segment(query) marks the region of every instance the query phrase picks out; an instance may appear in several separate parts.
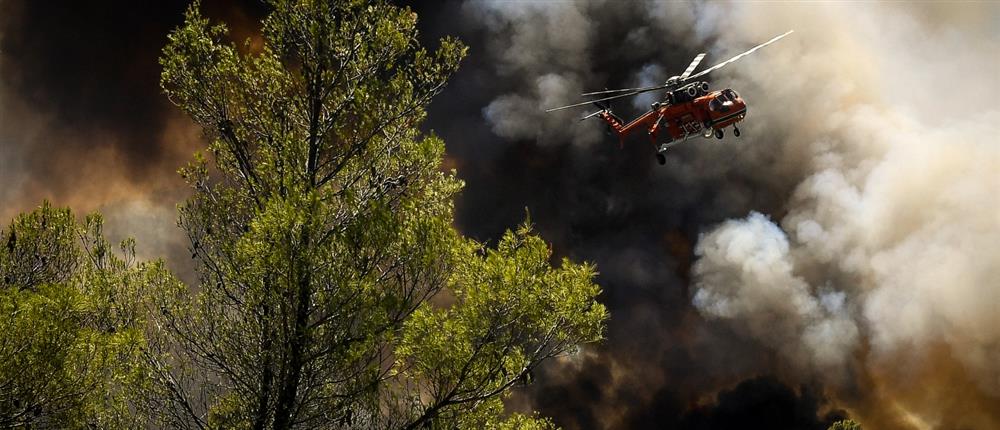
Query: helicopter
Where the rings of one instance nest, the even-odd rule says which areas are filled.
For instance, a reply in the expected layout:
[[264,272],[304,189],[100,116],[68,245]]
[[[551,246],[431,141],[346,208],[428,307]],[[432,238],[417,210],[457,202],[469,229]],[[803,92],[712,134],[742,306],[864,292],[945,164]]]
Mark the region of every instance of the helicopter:
[[[545,110],[550,112],[593,104],[600,110],[583,117],[580,121],[595,117],[607,122],[608,132],[617,134],[622,147],[627,135],[636,130],[645,129],[656,151],[657,161],[662,165],[666,163],[665,150],[696,136],[724,138],[724,128],[732,126],[735,137],[741,136],[737,124],[746,118],[747,102],[732,88],[713,91],[707,82],[696,80],[702,77],[787,36],[794,31],[790,30],[727,60],[697,73],[692,74],[707,54],[699,53],[682,74],[670,77],[664,84],[646,87],[607,90],[584,93],[584,97],[601,97],[593,100]],[[611,111],[609,101],[658,90],[666,90],[663,100],[651,103],[650,110],[627,123]],[[661,142],[660,137],[664,130],[666,140]]]

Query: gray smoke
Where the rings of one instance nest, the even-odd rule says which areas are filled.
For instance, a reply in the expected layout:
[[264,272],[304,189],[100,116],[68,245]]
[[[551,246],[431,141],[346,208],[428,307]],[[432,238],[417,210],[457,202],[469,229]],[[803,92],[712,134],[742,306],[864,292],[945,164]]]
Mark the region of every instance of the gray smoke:
[[942,357],[933,355],[936,348],[945,347],[969,375],[953,383],[995,402],[1000,397],[1000,318],[993,309],[1000,300],[1000,203],[993,197],[1000,192],[999,108],[974,102],[1000,96],[1000,57],[1000,35],[995,32],[1000,13],[994,5],[965,5],[960,8],[921,9],[832,5],[823,7],[741,8],[724,17],[738,28],[753,29],[753,23],[770,18],[770,24],[800,28],[796,43],[778,50],[765,61],[751,61],[729,72],[753,94],[794,93],[795,109],[767,104],[755,110],[768,117],[791,119],[799,135],[786,142],[804,149],[811,174],[798,185],[778,225],[756,216],[726,223],[704,237],[698,247],[696,306],[707,316],[728,320],[783,352],[790,360],[840,384],[843,372],[830,372],[830,365],[843,369],[852,357],[871,373],[886,374],[885,391],[898,394],[897,405],[917,427],[997,425],[996,417],[957,414],[947,400],[936,404],[926,399],[944,398],[933,391],[915,396],[898,388],[915,380],[933,381]]
[[[572,114],[539,115],[539,106],[554,107],[582,92],[588,71],[586,51],[595,34],[587,15],[587,9],[592,6],[599,7],[602,3],[519,2],[514,4],[501,1],[468,3],[468,16],[485,26],[486,31],[507,37],[492,39],[487,48],[497,57],[496,74],[502,77],[530,77],[530,84],[516,92],[501,95],[482,110],[497,135],[510,139],[533,139],[544,144],[561,138],[569,132],[574,142],[585,146],[601,140],[594,127],[565,127]],[[525,49],[532,46],[539,49]]]
[[[992,3],[960,2],[871,5],[852,3],[805,4],[595,0],[591,1],[470,1],[415,4],[427,42],[451,33],[473,46],[465,65],[431,108],[427,125],[448,142],[448,162],[468,184],[455,208],[458,227],[487,242],[522,220],[527,206],[540,233],[560,256],[597,262],[611,316],[607,342],[539,370],[535,384],[509,400],[512,408],[539,409],[566,428],[728,428],[749,423],[775,428],[822,429],[844,408],[870,429],[1000,428],[1000,298],[998,109],[993,101],[1000,93],[1000,7]],[[137,235],[140,254],[188,258],[172,210],[186,192],[174,170],[203,144],[196,130],[158,94],[156,56],[188,1],[154,2],[140,7],[79,2],[53,7],[47,2],[0,0],[0,214],[5,219],[48,198],[81,212],[102,208],[114,236]],[[790,29],[795,34],[710,76],[713,87],[735,87],[751,104],[741,139],[693,140],[671,149],[666,167],[656,166],[644,135],[628,141],[622,151],[597,121],[576,122],[589,108],[544,114],[544,108],[577,102],[580,91],[653,84],[681,71],[698,52],[708,52],[702,69]],[[207,13],[233,23],[239,40],[253,35],[262,12],[259,2],[204,1]],[[624,118],[642,113],[657,93],[613,104]]]
[[[0,0],[0,197],[0,223],[5,224],[18,213],[33,210],[45,198],[55,205],[71,207],[78,216],[97,210],[103,213],[107,221],[105,230],[113,241],[132,235],[137,239],[136,253],[142,258],[167,257],[172,269],[189,274],[191,267],[183,232],[176,227],[176,204],[184,199],[188,190],[176,171],[190,159],[194,151],[205,146],[199,129],[170,104],[157,86],[160,69],[157,59],[170,30],[181,23],[188,0],[163,1],[146,4],[119,2],[33,2],[21,0]],[[210,0],[201,2],[208,16],[228,18],[238,37],[255,30],[253,17],[248,16],[249,4],[239,9],[230,0]]]
[[[706,229],[694,249],[690,301],[703,320],[680,325],[694,337],[711,338],[720,322],[738,336],[778,354],[784,379],[823,382],[831,395],[869,425],[879,428],[986,428],[1000,424],[1000,342],[1000,202],[994,197],[1000,193],[1000,109],[991,101],[1000,95],[1000,7],[987,3],[901,5],[637,2],[469,2],[465,12],[488,29],[488,51],[501,77],[523,82],[493,99],[482,113],[496,134],[511,141],[529,140],[545,146],[569,144],[577,158],[597,151],[594,124],[571,122],[588,109],[546,115],[544,108],[577,102],[580,90],[643,85],[679,72],[699,48],[708,48],[703,68],[792,28],[794,35],[712,75],[714,85],[735,87],[751,103],[742,143],[692,142],[672,153],[666,168],[651,175],[672,192],[653,204],[668,225],[680,210]],[[602,273],[635,285],[656,284],[641,257],[632,259],[632,268],[605,264],[632,255],[627,247],[616,251],[606,242],[576,251],[599,260]],[[613,326],[608,350],[588,359],[613,368],[624,360]],[[649,196],[603,196],[624,205],[648,205]],[[692,346],[687,350],[711,372],[716,359]],[[601,388],[606,396],[630,379],[619,375],[606,380]],[[619,111],[642,110],[652,99],[637,98]],[[613,318],[625,318],[634,330],[638,318],[612,308]],[[736,218],[712,226],[706,221],[736,211]],[[599,166],[577,161],[581,178]],[[752,353],[747,369],[768,370]],[[662,342],[678,342],[677,335],[659,331]],[[630,227],[621,225],[620,236],[630,236]],[[710,390],[712,378],[699,382]],[[616,419],[599,419],[608,427]],[[647,352],[661,355],[664,346]]]
[[793,363],[835,374],[842,373],[858,340],[858,330],[847,308],[846,294],[831,287],[814,288],[796,273],[789,241],[781,229],[760,213],[754,213],[743,220],[728,221],[701,239],[695,254],[700,258],[693,271],[697,279],[694,304],[705,316],[740,321],[736,328],[747,335],[762,339],[771,347],[787,355]]

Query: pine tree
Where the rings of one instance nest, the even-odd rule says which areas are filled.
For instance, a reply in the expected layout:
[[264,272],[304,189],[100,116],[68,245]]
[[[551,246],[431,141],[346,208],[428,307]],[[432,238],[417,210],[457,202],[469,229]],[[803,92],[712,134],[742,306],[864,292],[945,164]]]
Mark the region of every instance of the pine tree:
[[133,240],[123,241],[117,252],[103,236],[101,217],[95,214],[88,216],[82,225],[78,225],[69,209],[56,209],[45,203],[35,211],[17,216],[6,229],[0,231],[0,332],[0,428],[131,428],[135,425],[129,408],[139,387],[146,381],[143,354],[146,309],[142,298],[147,287],[176,282],[159,261],[136,263]]
[[830,426],[828,430],[861,430],[861,426],[853,420],[848,419],[846,420],[837,421]]
[[193,289],[165,282],[155,296],[157,315],[149,340],[150,369],[156,382],[141,408],[164,424],[179,428],[361,428],[388,429],[497,427],[510,428],[549,428],[551,423],[537,417],[504,414],[502,400],[516,386],[529,383],[534,369],[546,359],[575,351],[580,344],[600,340],[608,313],[596,300],[595,267],[564,260],[554,268],[548,246],[531,232],[529,223],[505,235],[493,249],[461,236],[452,225],[453,199],[463,186],[454,173],[440,171],[444,142],[419,130],[428,102],[442,89],[467,49],[457,41],[446,37],[432,54],[417,43],[416,14],[383,1],[313,0],[272,0],[263,27],[263,47],[226,43],[226,28],[200,16],[197,2],[187,12],[185,24],[172,33],[161,58],[163,87],[168,97],[202,127],[211,140],[209,152],[181,171],[195,192],[180,209],[180,225],[187,233],[199,270],[199,285]]

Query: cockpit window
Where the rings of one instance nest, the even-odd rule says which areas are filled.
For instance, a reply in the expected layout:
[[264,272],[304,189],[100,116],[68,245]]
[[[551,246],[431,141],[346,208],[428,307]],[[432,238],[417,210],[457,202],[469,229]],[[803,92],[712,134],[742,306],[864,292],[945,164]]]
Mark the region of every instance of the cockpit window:
[[739,96],[734,90],[730,89],[724,89],[722,93],[723,97],[729,100],[735,101]]
[[721,109],[722,105],[722,101],[720,101],[720,97],[717,97],[712,99],[709,103],[709,109],[713,111],[718,111]]

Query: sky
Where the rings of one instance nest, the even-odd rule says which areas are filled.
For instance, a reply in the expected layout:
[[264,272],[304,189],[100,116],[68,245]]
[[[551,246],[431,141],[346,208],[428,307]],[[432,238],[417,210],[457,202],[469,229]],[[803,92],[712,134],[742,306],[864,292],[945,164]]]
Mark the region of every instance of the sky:
[[[469,1],[405,2],[419,14],[422,43],[433,48],[443,35],[455,35],[471,47],[469,56],[448,87],[432,102],[424,129],[442,136],[447,146],[446,168],[455,168],[467,186],[456,203],[456,226],[465,234],[490,243],[524,219],[526,212],[557,255],[596,263],[610,318],[606,342],[545,365],[533,386],[518,391],[507,403],[512,410],[538,410],[566,429],[728,428],[823,429],[834,419],[849,416],[871,429],[983,429],[1000,427],[1000,203],[1000,110],[993,102],[1000,94],[1000,4],[989,2],[858,3],[591,1]],[[185,1],[40,2],[0,0],[0,195],[0,219],[7,220],[47,199],[81,213],[100,209],[113,237],[135,236],[141,257],[165,257],[178,274],[191,272],[187,242],[175,225],[176,207],[188,193],[176,172],[204,143],[200,132],[159,91],[157,58],[169,31],[181,22]],[[641,136],[620,147],[595,121],[577,122],[587,109],[545,113],[545,108],[577,102],[583,91],[656,84],[679,72],[700,52],[707,53],[702,69],[791,29],[793,35],[709,76],[713,88],[735,88],[750,105],[740,138],[692,140],[670,149],[665,167],[656,164],[651,146]],[[228,23],[237,41],[253,36],[267,8],[251,0],[204,0],[207,16]],[[613,104],[620,116],[639,115],[657,94]]]

